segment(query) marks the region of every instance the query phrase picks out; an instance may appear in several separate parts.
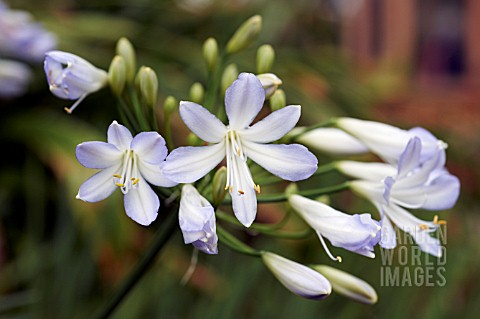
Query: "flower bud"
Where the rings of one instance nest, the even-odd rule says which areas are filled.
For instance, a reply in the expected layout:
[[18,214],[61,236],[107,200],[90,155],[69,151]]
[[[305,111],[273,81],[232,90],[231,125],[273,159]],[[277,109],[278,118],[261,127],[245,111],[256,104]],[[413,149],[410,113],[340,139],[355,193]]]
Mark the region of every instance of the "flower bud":
[[268,44],[267,44],[260,46],[257,52],[256,61],[256,65],[257,73],[261,74],[269,72],[272,67],[275,58],[275,54],[274,50],[272,46]]
[[260,15],[255,15],[243,23],[237,30],[228,42],[226,48],[226,52],[230,54],[236,53],[246,48],[255,41],[257,37],[261,30],[262,24],[262,19]]
[[270,101],[270,107],[272,112],[273,112],[280,109],[285,107],[286,105],[286,99],[285,92],[281,89],[279,89],[275,91],[275,92],[271,97],[269,101]]
[[290,195],[297,194],[299,192],[298,185],[295,183],[291,183],[286,187],[284,192],[287,197],[292,196]]
[[190,101],[195,102],[193,103],[201,104],[203,101],[204,95],[204,91],[205,91],[203,87],[199,82],[195,82],[191,87],[189,93]]
[[155,71],[149,67],[142,66],[139,71],[137,75],[138,83],[141,93],[144,99],[149,106],[153,107],[156,105],[158,90],[158,80]]
[[327,153],[334,155],[354,155],[368,153],[369,149],[365,145],[357,139],[344,131],[336,128],[318,128],[305,133],[296,139],[300,143],[305,145],[312,149]]
[[239,73],[236,64],[229,64],[225,69],[222,75],[221,82],[221,86],[223,94],[226,90],[238,77]]
[[134,80],[136,68],[136,55],[134,47],[128,39],[123,37],[118,40],[116,48],[116,53],[121,56],[125,60],[126,70],[126,80],[129,84]]
[[225,187],[227,180],[227,170],[225,166],[222,166],[222,167],[218,169],[213,178],[212,183],[212,192],[213,202],[216,207],[222,202],[227,193],[227,188]]
[[167,96],[163,104],[164,110],[167,114],[171,114],[171,113],[175,112],[178,106],[178,102],[176,98],[172,96]]
[[309,299],[320,300],[326,298],[331,292],[332,287],[329,281],[322,275],[318,272],[304,265],[295,262],[270,252],[264,252],[262,255],[262,259],[264,263],[278,280],[288,289],[292,292],[302,297]]
[[373,287],[363,280],[346,272],[337,269],[326,265],[317,265],[311,267],[326,277],[330,282],[334,291],[337,293],[354,300],[368,304],[374,304],[377,302],[378,298],[377,294]]
[[208,69],[211,70],[215,67],[217,61],[218,55],[218,45],[216,39],[212,38],[209,38],[204,42],[203,47],[203,55],[207,65]]
[[115,95],[120,96],[122,93],[125,86],[126,78],[126,66],[125,61],[122,56],[116,55],[112,61],[109,68],[108,77],[110,87]]
[[269,99],[275,92],[277,90],[278,86],[282,84],[282,82],[275,74],[271,73],[263,73],[265,74],[260,74],[256,76],[260,81],[265,91],[265,99]]

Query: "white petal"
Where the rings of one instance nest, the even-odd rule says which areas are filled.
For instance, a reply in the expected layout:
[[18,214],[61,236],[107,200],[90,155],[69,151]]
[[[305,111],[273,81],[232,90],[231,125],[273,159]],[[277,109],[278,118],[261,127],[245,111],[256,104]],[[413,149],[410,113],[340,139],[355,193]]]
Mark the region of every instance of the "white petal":
[[113,121],[111,125],[109,126],[107,134],[107,139],[108,143],[115,145],[118,149],[122,151],[127,150],[130,146],[131,142],[133,138],[131,132],[124,126],[117,123],[117,121]]
[[267,143],[278,140],[291,130],[299,120],[301,112],[301,107],[298,105],[290,105],[274,112],[252,126],[241,131],[241,137],[253,142],[263,143]]
[[245,194],[241,194],[234,192],[231,193],[232,203],[233,210],[236,217],[245,227],[249,227],[255,219],[257,210],[257,204],[256,193],[253,187],[248,187],[242,190]]
[[369,152],[367,147],[357,139],[342,130],[335,128],[318,128],[301,135],[296,141],[316,150],[336,155],[352,155],[361,154]]
[[420,165],[420,158],[422,147],[421,140],[417,137],[413,137],[408,143],[405,149],[402,153],[399,160],[398,165],[398,178],[402,178],[412,171]]
[[373,162],[366,163],[362,162],[350,161],[341,161],[336,163],[337,169],[344,174],[354,178],[363,179],[369,181],[376,182],[376,181],[380,182],[388,176],[394,176],[396,173],[396,168],[390,164]]
[[381,237],[380,246],[386,249],[394,249],[396,246],[396,234],[394,229],[389,219],[384,215],[381,219]]
[[223,139],[227,131],[226,127],[218,118],[203,107],[195,103],[182,101],[179,107],[179,112],[183,121],[190,129],[193,133],[206,142],[217,143]]
[[81,185],[78,193],[77,198],[87,202],[97,202],[102,200],[108,197],[115,191],[116,187],[115,182],[114,184],[113,174],[117,173],[120,169],[120,162],[119,164],[102,170],[91,177]]
[[437,178],[429,185],[424,188],[427,199],[422,208],[430,210],[442,210],[452,208],[455,204],[458,198],[460,190],[460,183],[457,177],[453,176],[448,173]]
[[168,152],[166,146],[164,138],[156,132],[141,132],[134,137],[131,143],[130,148],[135,151],[135,152],[142,161],[147,162],[151,164],[159,164],[163,162],[166,157]]
[[76,156],[81,165],[88,168],[101,169],[112,166],[121,161],[122,156],[123,152],[119,151],[117,147],[112,144],[107,143],[103,142],[94,141],[92,142],[86,142],[79,144],[76,148]]
[[214,167],[218,165],[225,156],[225,150],[224,141],[220,142],[220,143],[208,146],[192,147],[180,147],[172,151],[168,157],[163,167],[163,171],[166,177],[171,180],[180,183],[191,183],[199,179],[211,171]]
[[307,148],[301,145],[297,144],[286,145],[282,144],[261,144],[244,141],[247,156],[264,168],[273,174],[290,181],[297,181],[305,179],[309,177],[316,171],[318,160]]
[[145,180],[151,184],[158,186],[165,187],[173,187],[179,183],[172,181],[165,176],[162,169],[165,162],[158,164],[151,164],[144,161],[141,158],[138,162],[138,168],[142,176]]
[[146,226],[152,223],[156,219],[160,204],[158,197],[148,184],[147,182],[141,180],[137,183],[138,187],[133,189],[130,189],[124,198],[124,204],[127,215],[136,222],[142,225]]
[[229,120],[229,124],[231,128],[238,130],[245,128],[252,122],[262,108],[265,98],[265,92],[260,81],[256,77],[254,74],[248,73],[241,73],[236,81],[234,81],[230,87],[226,91],[225,100],[226,112]]

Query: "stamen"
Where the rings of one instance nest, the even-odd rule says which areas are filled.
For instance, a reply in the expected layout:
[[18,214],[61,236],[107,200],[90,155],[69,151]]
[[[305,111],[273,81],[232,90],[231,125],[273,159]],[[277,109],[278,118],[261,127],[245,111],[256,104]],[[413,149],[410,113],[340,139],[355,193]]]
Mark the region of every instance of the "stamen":
[[113,177],[120,178],[121,178],[123,177],[119,174],[113,174]]
[[133,182],[132,184],[134,185],[139,184],[137,183],[141,180],[138,178],[132,178]]
[[238,193],[242,195],[246,194],[243,192],[245,191],[240,190],[238,190]]
[[260,195],[261,190],[260,189],[260,185],[255,185],[254,183],[254,188],[258,195],[259,193]]
[[334,257],[331,253],[326,244],[323,238],[318,231],[317,233],[321,243],[325,250],[327,254],[332,260],[337,261],[341,263],[342,262],[342,258],[339,256]]
[[420,224],[419,226],[421,230],[427,230],[429,227],[425,224]]
[[64,110],[69,114],[71,114],[74,110],[83,100],[87,95],[88,94],[86,94],[82,95],[70,108],[65,107]]
[[115,183],[116,186],[120,187],[124,187],[126,186],[122,183]]

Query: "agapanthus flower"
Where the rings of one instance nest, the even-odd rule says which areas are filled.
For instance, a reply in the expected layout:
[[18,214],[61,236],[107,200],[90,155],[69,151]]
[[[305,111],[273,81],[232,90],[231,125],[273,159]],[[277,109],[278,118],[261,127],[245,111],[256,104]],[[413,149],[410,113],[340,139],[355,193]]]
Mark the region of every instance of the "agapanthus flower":
[[76,149],[76,155],[78,160],[83,166],[101,170],[81,185],[77,198],[87,202],[97,202],[109,197],[118,187],[124,195],[124,204],[127,215],[141,225],[148,225],[156,219],[160,204],[159,199],[148,183],[158,186],[171,187],[177,184],[164,177],[162,166],[167,155],[167,150],[164,138],[156,132],[141,132],[134,137],[126,127],[114,121],[108,128],[107,143],[98,141],[80,143]]
[[296,181],[308,178],[317,170],[317,158],[305,147],[298,144],[287,145],[281,144],[267,144],[280,138],[293,128],[299,119],[300,115],[300,105],[291,105],[274,112],[254,125],[250,126],[252,122],[262,108],[265,97],[265,93],[261,83],[253,74],[242,73],[236,81],[227,89],[225,99],[226,114],[229,120],[229,126],[225,125],[215,116],[203,107],[191,102],[181,102],[179,109],[180,114],[184,122],[198,137],[212,144],[207,146],[193,147],[181,147],[176,149],[168,156],[164,170],[165,175],[172,180],[181,183],[192,183],[207,174],[225,158],[227,166],[227,179],[226,186],[232,198],[233,209],[236,216],[243,225],[249,227],[255,218],[257,209],[256,193],[260,193],[260,186],[255,183],[247,164],[248,157],[271,173],[289,181]]
[[28,66],[23,63],[7,60],[0,59],[0,97],[9,98],[16,97],[22,95],[26,91],[32,75],[32,73]]
[[217,254],[218,252],[217,246],[218,238],[216,232],[215,212],[213,206],[202,196],[199,193],[195,187],[189,184],[185,184],[182,189],[179,212],[179,223],[184,239],[185,244],[191,244],[196,248],[207,254]]
[[326,298],[331,293],[332,287],[329,281],[322,275],[318,272],[306,266],[285,258],[276,254],[268,252],[263,252],[262,257],[263,261],[267,267],[284,286],[295,294],[308,299],[319,300]]
[[324,241],[323,236],[331,242],[333,246],[340,247],[348,250],[371,258],[375,257],[373,250],[374,246],[380,241],[380,226],[378,222],[372,219],[370,214],[350,215],[341,212],[323,203],[298,195],[293,195],[289,197],[289,203],[310,226],[314,229],[318,236],[328,255],[335,260],[339,260],[339,257],[334,257],[330,252]]
[[97,68],[87,61],[80,57],[70,53],[59,51],[51,51],[46,53],[44,65],[44,69],[49,85],[50,91],[58,97],[63,99],[78,100],[69,108],[64,109],[70,114],[88,94],[95,92],[107,85],[108,79],[107,72]]

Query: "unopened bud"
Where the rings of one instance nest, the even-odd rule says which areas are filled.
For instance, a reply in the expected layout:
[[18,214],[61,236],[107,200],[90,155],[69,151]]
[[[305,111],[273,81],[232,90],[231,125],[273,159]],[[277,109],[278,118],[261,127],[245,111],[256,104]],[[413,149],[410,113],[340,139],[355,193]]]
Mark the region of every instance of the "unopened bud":
[[108,73],[108,77],[109,85],[115,95],[120,96],[124,89],[126,81],[126,66],[125,61],[123,57],[117,54],[113,59],[110,65]]
[[202,104],[204,96],[204,93],[205,91],[203,87],[200,83],[196,82],[191,86],[189,93],[189,96],[191,101],[198,104]]
[[266,73],[270,71],[274,62],[275,58],[275,53],[273,47],[270,45],[266,44],[261,46],[260,46],[258,50],[257,49],[256,63],[257,73],[261,74],[262,73]]
[[299,191],[298,187],[296,183],[290,183],[285,189],[285,194],[288,198],[290,195],[297,194]]
[[377,294],[373,287],[363,280],[362,280],[357,277],[345,272],[329,266],[323,265],[318,265],[311,267],[326,277],[330,282],[334,291],[344,296],[357,301],[368,304],[375,304],[378,299]]
[[262,24],[262,20],[261,16],[255,15],[243,23],[237,30],[231,38],[227,44],[226,49],[227,53],[232,54],[240,51],[244,49],[254,42],[261,30]]
[[167,96],[163,104],[164,110],[167,114],[168,114],[174,113],[178,106],[178,102],[176,98],[172,96]]
[[286,97],[284,91],[281,89],[279,89],[275,91],[275,93],[271,96],[270,100],[270,104],[271,110],[272,112],[280,109],[285,107],[286,105]]
[[264,74],[259,74],[256,76],[260,81],[265,91],[265,98],[268,99],[275,93],[278,88],[282,83],[281,79],[276,76],[275,74],[271,73],[262,73]]
[[203,47],[203,55],[206,62],[208,68],[211,70],[214,68],[218,57],[218,46],[217,41],[213,38],[209,38],[204,42]]
[[201,139],[200,139],[193,133],[189,133],[189,135],[187,137],[187,144],[191,146],[199,146],[203,143]]
[[137,79],[136,81],[139,87],[141,93],[145,101],[149,106],[153,107],[156,105],[158,90],[158,80],[155,71],[149,67],[142,66],[139,71],[137,75]]
[[238,77],[239,73],[236,64],[229,64],[225,69],[222,75],[221,82],[221,86],[223,94],[224,94],[226,90]]
[[226,185],[227,177],[227,171],[225,166],[223,166],[219,169],[218,169],[213,178],[212,183],[212,194],[214,206],[217,207],[223,200],[227,193]]
[[116,53],[121,56],[122,56],[125,61],[126,69],[126,81],[130,84],[133,80],[135,75],[136,67],[136,55],[134,47],[128,39],[123,37],[118,40],[116,47]]

